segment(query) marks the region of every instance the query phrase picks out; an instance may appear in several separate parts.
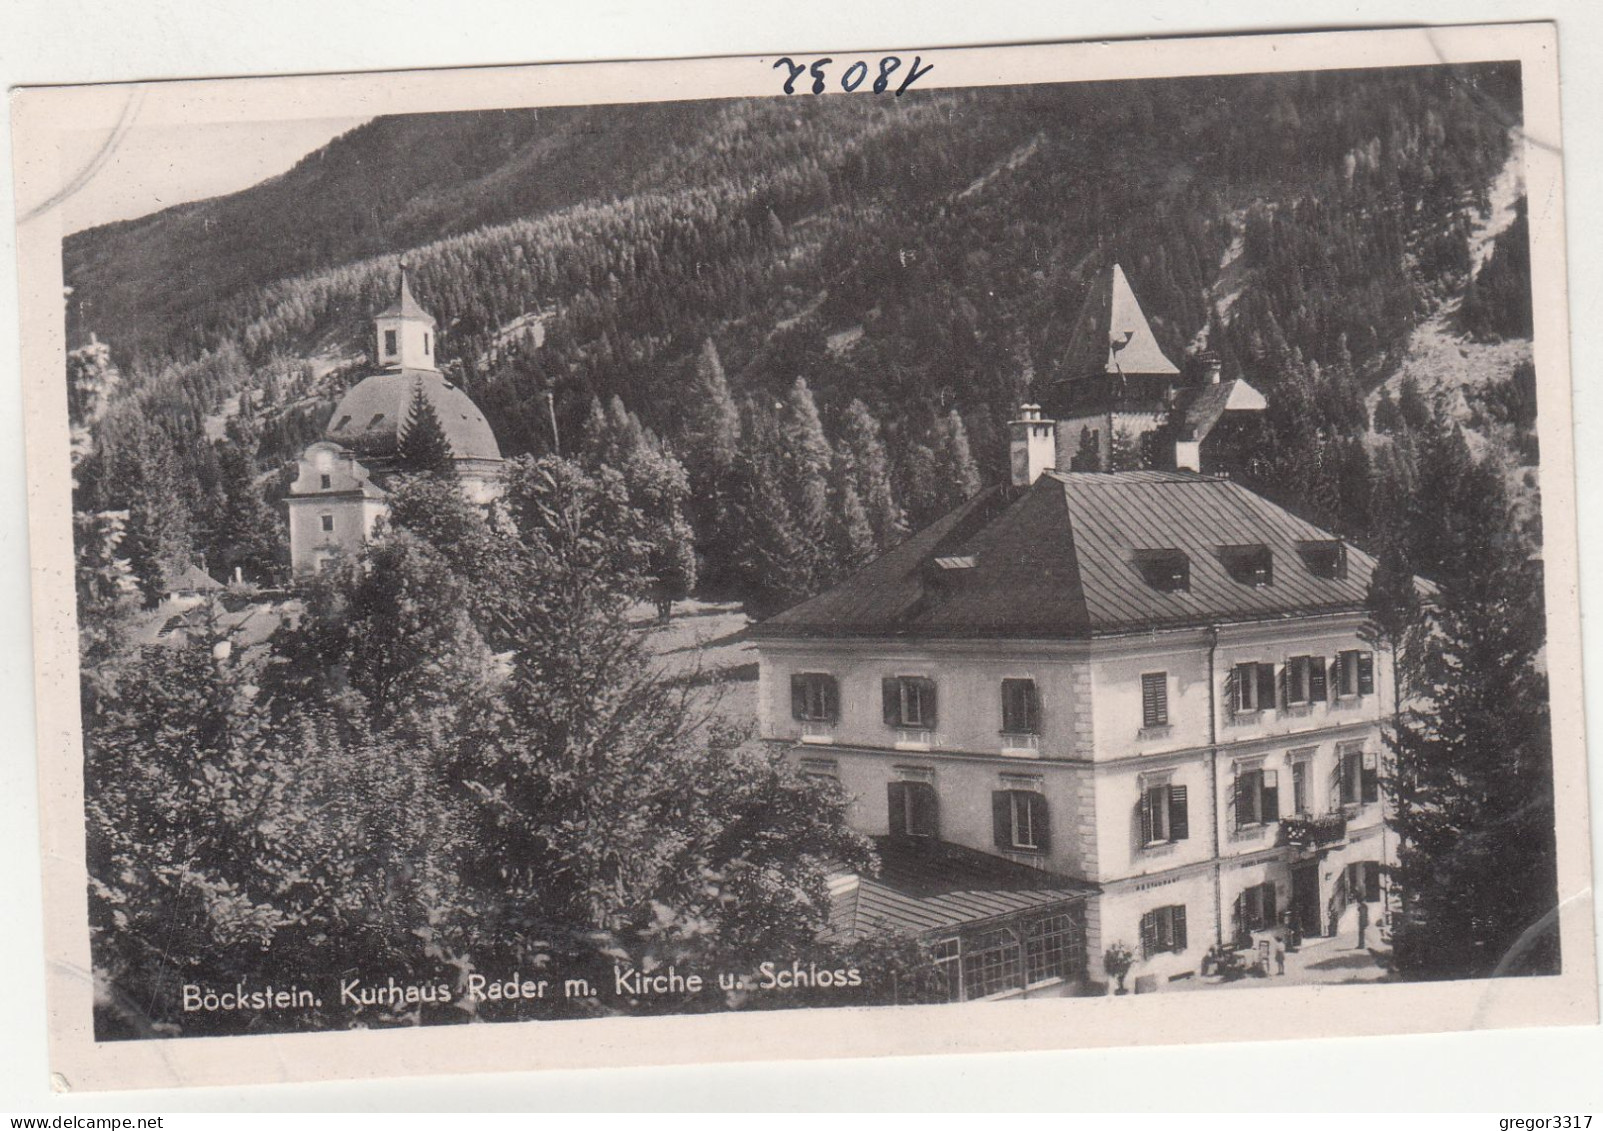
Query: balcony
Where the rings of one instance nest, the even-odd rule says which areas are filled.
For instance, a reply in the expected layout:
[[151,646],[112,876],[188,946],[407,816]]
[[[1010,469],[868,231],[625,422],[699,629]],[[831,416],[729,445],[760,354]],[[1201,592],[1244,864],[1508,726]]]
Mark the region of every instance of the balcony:
[[1347,817],[1345,813],[1338,812],[1315,817],[1291,817],[1280,820],[1280,844],[1304,850],[1318,849],[1342,842],[1346,839]]

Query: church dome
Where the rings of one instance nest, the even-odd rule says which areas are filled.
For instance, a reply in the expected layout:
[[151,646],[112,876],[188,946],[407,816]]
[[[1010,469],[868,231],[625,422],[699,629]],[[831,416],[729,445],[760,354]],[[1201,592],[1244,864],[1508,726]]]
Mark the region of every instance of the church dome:
[[432,405],[457,460],[502,460],[496,437],[482,413],[469,396],[434,370],[394,369],[369,376],[348,390],[335,408],[326,435],[330,439],[362,455],[380,457],[394,455],[409,413],[414,391],[419,384]]

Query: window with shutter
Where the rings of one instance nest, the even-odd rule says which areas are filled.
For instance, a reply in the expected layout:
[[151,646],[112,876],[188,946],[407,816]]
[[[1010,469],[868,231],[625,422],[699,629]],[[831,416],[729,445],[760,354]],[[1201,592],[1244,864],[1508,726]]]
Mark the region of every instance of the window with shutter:
[[1040,729],[1038,696],[1035,681],[1031,679],[1003,679],[1002,684],[1003,733],[1019,735],[1038,734]]
[[1141,917],[1141,930],[1143,957],[1149,958],[1157,954],[1167,952],[1183,952],[1187,947],[1186,924],[1186,911],[1184,905],[1171,905],[1152,910]]
[[1260,810],[1262,795],[1262,771],[1257,769],[1239,771],[1235,783],[1236,828],[1245,828],[1260,825]]
[[1349,698],[1374,693],[1374,679],[1373,652],[1349,650],[1339,653],[1337,672],[1337,696]]
[[1358,804],[1361,799],[1361,752],[1347,751],[1342,754],[1340,761],[1340,795],[1342,804]]
[[1313,658],[1308,656],[1297,656],[1289,659],[1285,669],[1285,693],[1287,705],[1299,705],[1309,703],[1313,697],[1312,678]]
[[1374,693],[1374,658],[1372,652],[1365,651],[1356,653],[1357,661],[1357,689],[1359,695],[1369,695]]
[[1143,842],[1149,845],[1168,841],[1167,785],[1154,785],[1143,791]]
[[938,836],[938,795],[934,787],[926,782],[894,781],[887,784],[889,819],[889,829],[892,836],[924,837],[933,838]]
[[1271,663],[1262,663],[1257,666],[1258,698],[1258,708],[1262,710],[1272,710],[1276,707],[1275,688],[1276,682],[1275,678],[1276,672],[1275,665]]
[[1323,703],[1328,699],[1326,662],[1324,657],[1310,657],[1308,661],[1309,667],[1309,698],[1312,703]]
[[993,793],[993,813],[994,839],[997,846],[1002,849],[1047,852],[1050,848],[1050,825],[1046,800],[1042,795],[1031,790],[1001,790]]
[[1297,815],[1306,815],[1311,812],[1309,792],[1309,765],[1307,761],[1301,760],[1293,763],[1291,767],[1294,811]]
[[1188,840],[1189,832],[1187,790],[1184,785],[1170,785],[1169,790],[1169,836],[1172,841]]
[[1160,946],[1157,926],[1158,916],[1158,911],[1150,911],[1143,915],[1140,921],[1140,933],[1143,958],[1149,958],[1160,952]]
[[1259,709],[1257,673],[1258,664],[1249,662],[1237,664],[1234,669],[1235,693],[1234,699],[1235,709],[1238,713],[1250,713]]
[[1372,803],[1379,800],[1379,775],[1378,752],[1366,751],[1361,756],[1360,796],[1363,803]]
[[882,679],[882,705],[886,725],[902,728],[933,729],[936,724],[936,687],[932,680],[922,677],[899,676]]
[[1267,769],[1261,772],[1260,819],[1263,824],[1272,823],[1278,820],[1278,770]]
[[1168,722],[1167,701],[1167,676],[1165,672],[1142,674],[1142,695],[1143,727],[1148,729],[1166,726]]

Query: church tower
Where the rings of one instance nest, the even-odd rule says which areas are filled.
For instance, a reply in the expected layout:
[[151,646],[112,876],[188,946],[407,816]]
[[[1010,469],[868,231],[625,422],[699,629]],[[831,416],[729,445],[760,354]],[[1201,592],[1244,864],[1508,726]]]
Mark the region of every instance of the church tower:
[[386,370],[403,369],[437,371],[434,352],[436,320],[413,298],[408,281],[408,266],[403,261],[400,265],[400,284],[397,300],[376,317],[376,354],[380,368]]
[[324,437],[308,446],[298,461],[287,499],[293,573],[300,575],[314,574],[358,553],[388,509],[388,487],[395,476],[407,473],[400,460],[400,443],[419,392],[429,402],[450,450],[458,484],[467,499],[483,505],[499,494],[503,461],[492,428],[469,396],[441,373],[436,362],[436,321],[412,295],[404,262],[396,300],[374,318],[376,370],[347,390],[334,408]]

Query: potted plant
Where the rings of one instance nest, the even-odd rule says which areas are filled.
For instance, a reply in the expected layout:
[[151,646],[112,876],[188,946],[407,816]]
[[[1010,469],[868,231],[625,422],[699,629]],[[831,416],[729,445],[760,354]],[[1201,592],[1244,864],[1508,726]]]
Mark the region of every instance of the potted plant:
[[1115,995],[1124,995],[1128,993],[1125,987],[1125,979],[1133,964],[1134,957],[1130,948],[1124,942],[1116,941],[1107,948],[1104,957],[1104,967],[1108,974],[1116,979],[1117,986]]

